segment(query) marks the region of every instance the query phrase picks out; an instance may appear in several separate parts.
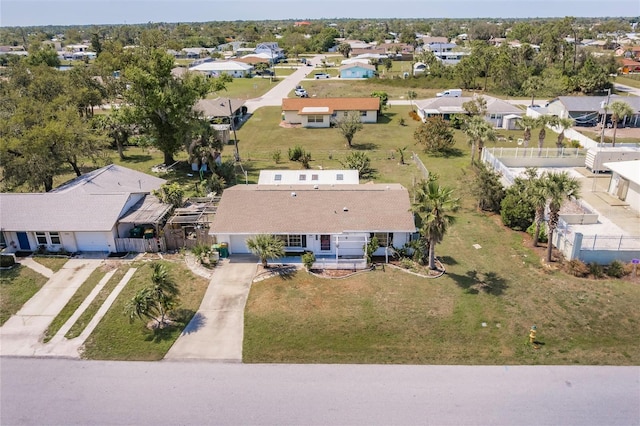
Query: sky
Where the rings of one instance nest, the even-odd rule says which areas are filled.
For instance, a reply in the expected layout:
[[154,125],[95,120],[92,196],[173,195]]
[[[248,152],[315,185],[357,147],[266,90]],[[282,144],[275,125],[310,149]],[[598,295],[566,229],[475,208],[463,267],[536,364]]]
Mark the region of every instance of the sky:
[[249,20],[364,18],[523,18],[546,17],[640,17],[640,0],[433,0],[294,0],[234,0],[81,0],[0,0],[0,26],[86,25],[113,24],[129,24],[153,22],[195,22]]

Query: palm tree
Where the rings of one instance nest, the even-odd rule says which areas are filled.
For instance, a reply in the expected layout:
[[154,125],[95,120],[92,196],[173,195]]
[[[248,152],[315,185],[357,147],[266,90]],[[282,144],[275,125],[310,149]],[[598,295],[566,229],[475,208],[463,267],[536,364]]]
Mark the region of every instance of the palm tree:
[[611,111],[612,115],[613,126],[614,126],[612,142],[612,146],[615,146],[618,121],[624,119],[625,117],[629,117],[633,116],[634,112],[633,108],[627,103],[623,101],[615,101],[608,107]]
[[540,129],[538,136],[538,155],[542,154],[541,153],[545,138],[546,138],[546,129],[547,125],[555,125],[559,117],[555,116],[540,115],[537,119],[537,125]]
[[579,198],[580,184],[577,179],[570,177],[567,172],[558,173],[546,172],[542,178],[542,182],[543,190],[546,196],[549,208],[548,233],[547,262],[551,262],[552,256],[552,248],[553,234],[558,224],[560,208],[565,200],[575,199]]
[[558,118],[556,122],[556,126],[559,127],[560,132],[559,132],[556,144],[559,152],[563,147],[563,143],[565,136],[564,134],[565,130],[573,126],[574,120],[568,117],[566,118]]
[[545,84],[544,80],[538,76],[530,76],[523,84],[523,89],[526,94],[531,96],[531,106],[535,105],[534,104],[534,100],[535,94],[539,91],[544,88]]
[[527,148],[531,139],[531,133],[533,129],[537,128],[538,122],[534,117],[528,116],[527,115],[520,117],[517,122],[517,125],[524,130],[523,137],[524,143],[524,148]]
[[179,289],[175,281],[169,274],[165,265],[161,263],[154,263],[152,266],[152,275],[151,280],[152,284],[138,291],[125,307],[125,311],[129,316],[132,321],[135,318],[149,318],[154,320],[159,328],[163,328],[169,322],[168,313],[176,304],[179,293]]
[[471,163],[473,164],[475,160],[475,154],[477,148],[478,154],[480,155],[485,143],[489,141],[495,141],[497,137],[491,124],[486,121],[482,116],[475,115],[467,120],[464,131],[468,138],[469,143],[471,146]]
[[538,246],[541,225],[544,219],[544,215],[547,202],[547,196],[545,191],[544,180],[540,177],[538,177],[536,168],[527,168],[525,172],[526,182],[526,196],[528,200],[534,208],[535,212],[534,222],[536,226],[533,242],[534,247]]
[[247,239],[246,244],[250,251],[254,254],[259,257],[264,268],[268,268],[268,259],[273,259],[282,257],[285,255],[284,244],[283,240],[273,235],[265,234],[259,234],[252,238]]
[[428,243],[429,247],[429,269],[436,269],[435,260],[435,246],[442,241],[449,225],[455,222],[455,218],[450,213],[457,211],[459,207],[459,198],[454,198],[452,189],[440,186],[436,180],[430,181],[422,181],[415,187],[415,200],[412,210],[419,216],[421,223],[421,227],[420,231],[421,239],[425,239]]

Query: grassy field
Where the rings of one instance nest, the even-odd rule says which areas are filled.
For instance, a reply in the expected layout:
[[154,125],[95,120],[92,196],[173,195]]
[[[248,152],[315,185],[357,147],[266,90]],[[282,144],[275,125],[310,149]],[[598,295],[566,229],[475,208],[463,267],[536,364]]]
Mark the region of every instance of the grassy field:
[[180,300],[181,318],[178,323],[178,327],[173,327],[155,331],[147,329],[144,322],[138,321],[130,323],[128,318],[124,313],[126,302],[132,298],[136,292],[150,283],[151,271],[150,263],[133,265],[139,268],[117,298],[111,308],[85,343],[84,357],[91,359],[146,360],[157,360],[162,359],[180,333],[182,329],[195,313],[200,304],[209,281],[192,274],[182,261],[166,263],[170,273],[179,283],[181,295]]
[[105,268],[98,268],[92,272],[92,273],[88,278],[76,291],[70,300],[54,319],[45,332],[44,341],[45,343],[55,336],[55,335],[82,303],[106,273]]
[[636,75],[620,75],[615,78],[615,82],[637,88],[640,88],[640,76]]
[[12,315],[18,312],[23,305],[27,301],[47,282],[47,278],[24,266],[20,265],[8,270],[3,270],[0,274],[0,327]]
[[46,257],[34,256],[33,260],[55,272],[59,271],[66,263],[68,259],[66,258],[62,258]]

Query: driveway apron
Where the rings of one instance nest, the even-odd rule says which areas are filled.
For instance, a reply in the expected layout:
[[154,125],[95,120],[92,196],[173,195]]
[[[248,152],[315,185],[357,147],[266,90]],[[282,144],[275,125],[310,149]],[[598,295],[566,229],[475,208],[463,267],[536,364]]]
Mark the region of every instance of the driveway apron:
[[242,348],[244,329],[244,310],[250,289],[252,280],[256,272],[257,258],[250,256],[233,255],[230,260],[224,261],[215,269],[214,273],[199,309],[185,329],[165,356],[167,360],[195,359],[225,362],[242,362]]

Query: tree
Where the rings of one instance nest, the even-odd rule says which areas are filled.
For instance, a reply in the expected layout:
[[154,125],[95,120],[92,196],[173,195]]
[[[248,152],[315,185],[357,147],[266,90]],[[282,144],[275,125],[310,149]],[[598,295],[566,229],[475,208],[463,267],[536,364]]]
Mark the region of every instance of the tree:
[[348,142],[348,146],[352,148],[352,142],[355,134],[363,128],[359,113],[356,111],[351,111],[347,113],[347,115],[342,117],[336,121],[336,127]]
[[559,217],[559,212],[562,205],[565,200],[576,199],[580,197],[580,184],[577,179],[570,177],[567,172],[557,173],[547,172],[543,177],[543,190],[546,196],[549,210],[548,231],[547,262],[552,262],[553,234],[557,228]]
[[432,154],[437,153],[443,154],[449,152],[455,144],[454,133],[447,121],[446,121],[440,116],[431,116],[414,131],[414,138],[416,143],[424,145],[425,151]]
[[612,146],[615,146],[618,123],[620,121],[627,117],[631,117],[634,115],[634,111],[632,107],[627,103],[623,101],[615,101],[609,105],[609,109],[612,114],[612,120],[614,128],[612,142]]
[[568,117],[564,118],[557,118],[556,125],[559,129],[559,133],[557,139],[556,145],[559,151],[564,147],[565,130],[571,128],[574,124],[574,120]]
[[132,322],[136,317],[140,319],[146,318],[154,320],[157,328],[163,328],[171,323],[168,314],[175,306],[178,300],[179,293],[179,289],[175,281],[169,274],[166,266],[162,263],[157,262],[152,264],[152,270],[151,285],[144,288],[137,292],[135,296],[126,304],[125,311]]
[[455,217],[450,214],[457,211],[459,207],[459,199],[454,197],[452,189],[440,186],[437,181],[420,181],[414,190],[415,200],[412,209],[418,216],[421,222],[420,231],[420,238],[426,240],[429,245],[429,269],[436,269],[435,260],[435,246],[442,241],[450,225],[454,223]]
[[417,98],[417,94],[415,91],[411,90],[410,89],[407,93],[407,97],[409,100],[413,111],[414,110],[415,112],[414,104],[413,106],[413,101]]
[[538,173],[536,168],[528,168],[525,170],[524,179],[525,187],[522,195],[526,200],[534,209],[534,216],[535,232],[533,236],[533,246],[537,248],[539,240],[541,226],[544,219],[544,215],[547,201],[543,177],[538,177]]
[[463,109],[471,116],[479,116],[484,117],[487,112],[487,99],[483,96],[474,96],[472,100],[464,102],[462,105]]
[[161,186],[159,190],[154,190],[153,193],[162,202],[170,204],[175,208],[183,207],[184,199],[184,191],[180,185],[176,182],[170,184],[166,183]]
[[507,188],[505,196],[501,203],[500,215],[504,225],[512,229],[520,231],[524,231],[531,226],[535,218],[535,207],[527,195],[527,189],[531,186],[529,182],[532,176],[530,171],[527,171],[524,177],[516,177],[513,184]]
[[469,143],[471,146],[471,163],[474,164],[476,149],[478,150],[478,154],[480,155],[485,143],[489,141],[495,141],[497,137],[492,125],[485,120],[482,116],[476,115],[470,118],[465,124],[464,133],[467,135]]
[[537,76],[531,76],[526,80],[525,80],[522,86],[524,93],[531,96],[531,106],[534,106],[534,102],[535,94],[537,93],[545,87],[545,81],[541,77]]
[[471,173],[466,182],[471,193],[477,199],[477,207],[481,210],[499,213],[502,200],[505,196],[505,191],[504,187],[500,181],[500,174],[495,171],[482,162],[478,162],[470,167]]
[[387,92],[381,91],[375,91],[371,93],[371,97],[378,97],[380,100],[380,110],[382,111],[388,108],[388,96]]
[[351,153],[347,155],[344,162],[340,161],[341,164],[344,168],[358,170],[360,179],[365,179],[373,177],[375,174],[375,169],[371,167],[371,163],[370,158],[362,151],[351,152]]
[[168,165],[174,162],[174,154],[186,145],[196,116],[192,108],[196,101],[202,98],[209,92],[210,86],[203,76],[192,73],[187,73],[181,78],[172,77],[171,71],[174,61],[173,57],[157,49],[152,49],[146,56],[146,60],[138,64],[125,69],[124,76],[131,86],[125,93],[125,99],[133,106],[133,113],[136,120],[152,137],[154,145],[164,154],[164,163]]
[[345,43],[343,42],[338,46],[337,51],[342,54],[345,58],[348,58],[352,49],[350,44],[349,43]]
[[524,130],[523,137],[523,142],[525,150],[530,143],[531,137],[531,131],[538,126],[538,121],[534,118],[530,116],[526,115],[521,117],[517,121],[517,126]]
[[274,259],[282,257],[285,255],[284,243],[283,240],[273,235],[265,234],[260,234],[246,240],[247,246],[252,253],[259,257],[263,267],[268,268],[268,259]]
[[118,155],[121,160],[125,160],[124,147],[127,143],[129,138],[134,134],[134,126],[131,122],[127,107],[122,107],[117,109],[111,109],[108,114],[101,114],[93,117],[93,126],[98,129],[104,131],[112,140],[114,145],[118,151]]
[[546,135],[546,129],[547,125],[555,125],[557,118],[556,116],[540,115],[537,119],[537,127],[540,128],[538,136],[538,156],[541,153]]

